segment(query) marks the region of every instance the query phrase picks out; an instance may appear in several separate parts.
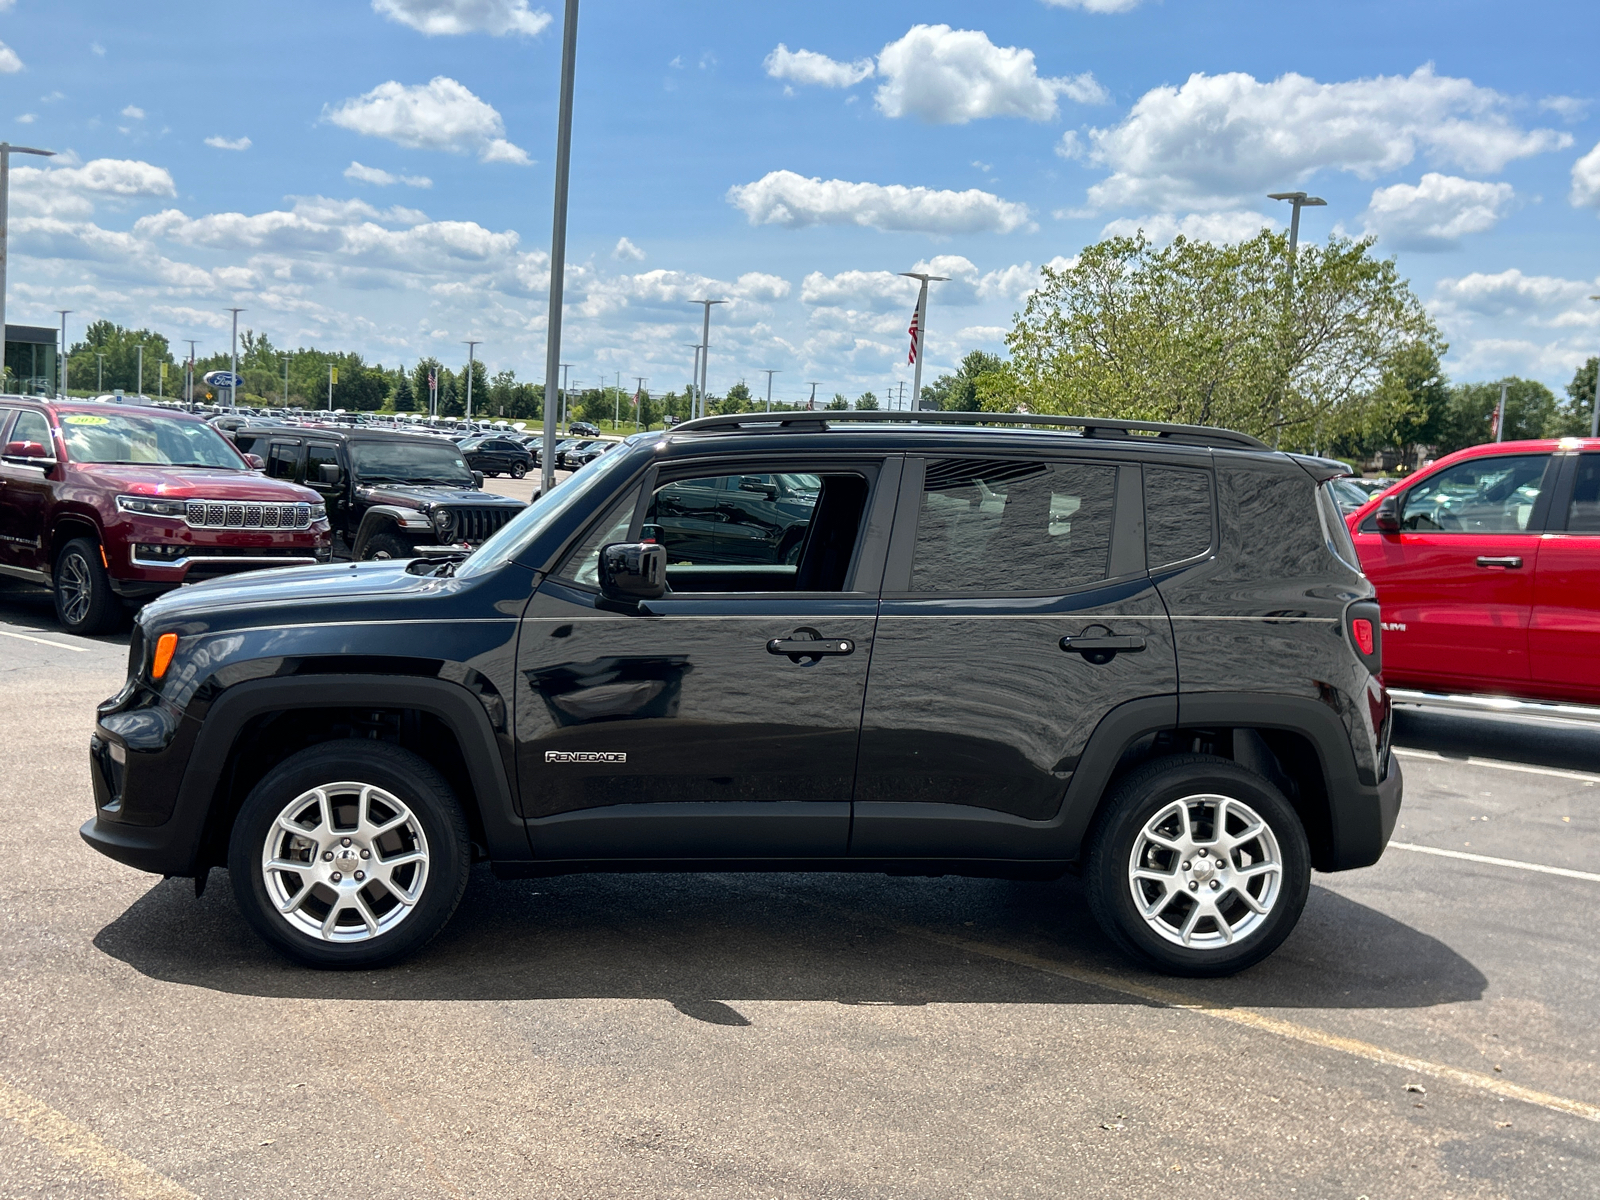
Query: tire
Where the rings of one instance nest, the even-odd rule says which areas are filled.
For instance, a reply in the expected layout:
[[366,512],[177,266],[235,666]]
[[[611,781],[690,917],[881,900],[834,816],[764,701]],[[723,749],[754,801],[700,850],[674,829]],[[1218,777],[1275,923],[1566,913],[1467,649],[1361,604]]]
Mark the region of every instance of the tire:
[[369,537],[363,547],[361,557],[363,562],[378,559],[395,560],[408,560],[417,556],[413,546],[398,534],[391,531],[384,531]]
[[[387,743],[340,739],[298,751],[269,772],[247,796],[229,836],[228,864],[237,901],[248,922],[269,945],[297,962],[321,968],[368,968],[390,963],[419,950],[445,926],[464,892],[471,860],[471,844],[464,814],[444,778],[419,755]],[[268,862],[296,863],[296,869],[269,869]],[[287,831],[291,823],[305,830],[303,835]],[[384,824],[398,826],[385,833],[376,832]],[[384,859],[402,860],[385,869]]]
[[[1089,833],[1086,884],[1091,910],[1102,929],[1123,951],[1168,974],[1218,977],[1238,972],[1266,958],[1285,940],[1299,919],[1309,891],[1311,854],[1302,824],[1285,797],[1266,780],[1229,760],[1199,754],[1163,758],[1131,772],[1096,816]],[[1219,856],[1215,828],[1220,807],[1230,849]]]
[[113,631],[126,618],[126,609],[111,588],[100,545],[89,537],[69,540],[55,559],[52,588],[58,622],[69,632],[81,635],[92,635]]
[[520,480],[526,476],[528,469],[528,465],[519,461],[512,464],[509,472],[512,478]]

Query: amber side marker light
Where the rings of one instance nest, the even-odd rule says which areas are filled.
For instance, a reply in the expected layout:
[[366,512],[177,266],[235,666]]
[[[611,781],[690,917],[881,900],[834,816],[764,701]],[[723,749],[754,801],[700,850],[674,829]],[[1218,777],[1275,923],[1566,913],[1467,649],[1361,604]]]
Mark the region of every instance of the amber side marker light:
[[161,635],[157,640],[152,666],[152,678],[159,680],[164,676],[173,658],[179,637],[176,633],[169,632]]

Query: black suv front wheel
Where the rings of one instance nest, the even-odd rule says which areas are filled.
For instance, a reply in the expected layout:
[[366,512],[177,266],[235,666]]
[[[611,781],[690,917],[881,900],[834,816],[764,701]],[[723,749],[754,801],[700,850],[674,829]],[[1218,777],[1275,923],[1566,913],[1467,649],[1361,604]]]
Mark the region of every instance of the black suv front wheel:
[[1130,773],[1098,815],[1090,832],[1087,883],[1091,909],[1102,928],[1122,949],[1168,973],[1198,976],[1228,975],[1261,961],[1280,945],[1296,925],[1309,892],[1310,858],[1305,831],[1289,802],[1266,780],[1226,759],[1199,754],[1160,759]]
[[427,761],[407,750],[385,743],[334,740],[295,753],[267,774],[248,795],[231,831],[228,864],[239,907],[258,934],[287,956],[317,967],[362,968],[385,964],[417,950],[444,928],[466,887],[471,850],[465,818],[446,781]]

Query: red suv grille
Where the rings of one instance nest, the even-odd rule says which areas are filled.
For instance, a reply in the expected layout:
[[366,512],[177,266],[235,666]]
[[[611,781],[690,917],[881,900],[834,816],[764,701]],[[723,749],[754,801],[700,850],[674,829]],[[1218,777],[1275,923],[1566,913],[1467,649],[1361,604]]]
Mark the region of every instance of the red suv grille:
[[307,529],[311,522],[311,508],[309,504],[247,503],[196,500],[187,502],[185,520],[191,528],[237,529]]

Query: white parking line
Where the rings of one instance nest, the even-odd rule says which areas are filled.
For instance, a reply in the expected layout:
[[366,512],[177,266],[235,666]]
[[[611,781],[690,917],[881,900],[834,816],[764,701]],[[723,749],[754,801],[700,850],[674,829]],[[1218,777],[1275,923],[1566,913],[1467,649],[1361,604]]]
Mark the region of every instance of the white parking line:
[[1600,874],[1550,866],[1427,846],[1391,841],[1388,845],[1392,848],[1421,853],[1566,877],[1600,883]]
[[12,631],[8,629],[0,629],[0,635],[75,652],[89,652],[91,648],[76,646]]
[[1435,752],[1404,749],[1396,747],[1392,752],[1403,758],[1422,759],[1464,765],[1478,766],[1581,781],[1588,783],[1600,783],[1600,776],[1556,769],[1543,768],[1476,757],[1459,758],[1449,757]]

